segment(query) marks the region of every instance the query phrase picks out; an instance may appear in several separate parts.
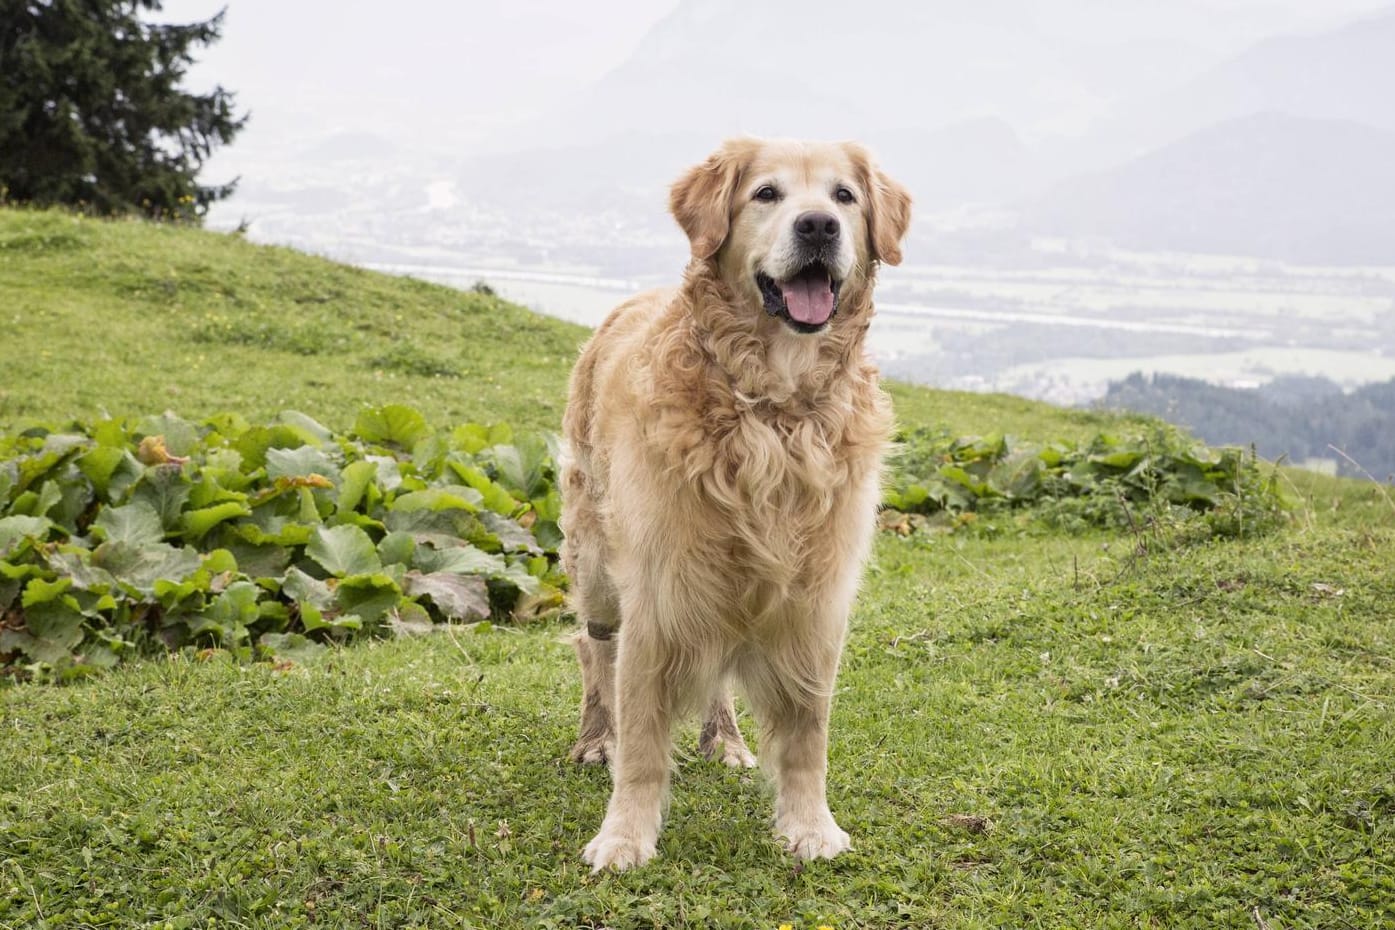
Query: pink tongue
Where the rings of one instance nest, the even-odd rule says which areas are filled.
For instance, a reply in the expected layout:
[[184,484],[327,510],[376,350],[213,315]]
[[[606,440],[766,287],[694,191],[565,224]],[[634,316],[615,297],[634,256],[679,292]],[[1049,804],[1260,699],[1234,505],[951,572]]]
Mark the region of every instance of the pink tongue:
[[825,275],[799,276],[780,285],[782,294],[791,317],[798,322],[810,325],[821,325],[829,319],[833,311],[834,296],[829,279]]

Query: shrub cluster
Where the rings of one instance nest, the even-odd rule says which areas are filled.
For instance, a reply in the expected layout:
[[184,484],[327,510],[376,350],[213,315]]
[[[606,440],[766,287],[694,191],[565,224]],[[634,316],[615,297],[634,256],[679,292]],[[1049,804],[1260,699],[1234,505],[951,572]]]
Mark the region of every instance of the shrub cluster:
[[[37,427],[0,440],[0,675],[71,679],[114,665],[127,657],[165,650],[223,650],[240,659],[290,657],[363,636],[422,632],[439,623],[518,620],[560,610],[566,582],[558,562],[560,539],[555,437],[516,437],[504,424],[433,431],[416,410],[396,405],[362,411],[350,433],[339,436],[302,413],[286,412],[270,425],[254,425],[232,414],[193,423],[169,414],[137,420],[109,419],[55,429]],[[960,526],[977,514],[1024,509],[1054,528],[1138,528],[1141,520],[1179,514],[1200,523],[1207,535],[1240,536],[1273,527],[1290,507],[1274,473],[1239,449],[1210,450],[1169,429],[1127,439],[1103,434],[1086,443],[1017,447],[1001,436],[965,439],[928,429],[903,435],[885,500],[884,526],[907,534],[938,519]]]
[[304,414],[287,412],[271,425],[255,426],[232,414],[194,424],[168,414],[135,421],[111,419],[59,429],[34,428],[0,442],[0,664],[10,674],[73,678],[155,649],[224,649],[241,658],[290,654],[358,636],[419,630],[434,622],[517,618],[559,607],[564,580],[558,567],[560,502],[554,485],[553,452],[545,438],[517,440],[507,426],[465,425],[448,432],[433,432],[418,412],[398,405],[363,411],[350,435],[336,435]]
[[962,520],[964,514],[990,514],[1026,508],[1050,527],[1072,530],[1095,528],[1137,530],[1143,520],[1195,524],[1212,536],[1237,537],[1266,531],[1287,518],[1295,503],[1283,486],[1277,468],[1265,468],[1253,453],[1235,447],[1212,449],[1171,428],[1161,426],[1149,434],[1122,436],[1102,433],[1083,443],[1057,442],[1044,445],[1015,444],[1003,435],[957,439],[946,432],[919,428],[901,436],[884,505],[900,513]]

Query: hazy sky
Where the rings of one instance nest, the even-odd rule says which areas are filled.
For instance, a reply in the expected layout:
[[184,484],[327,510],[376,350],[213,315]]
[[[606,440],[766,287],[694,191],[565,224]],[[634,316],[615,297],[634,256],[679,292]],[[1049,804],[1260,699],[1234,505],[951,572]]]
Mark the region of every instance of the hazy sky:
[[[228,5],[224,39],[206,53],[193,78],[196,86],[218,82],[238,93],[240,103],[255,116],[240,145],[262,147],[293,136],[312,137],[337,129],[387,131],[401,136],[429,121],[432,136],[466,148],[487,140],[494,131],[544,111],[623,61],[654,23],[677,7],[679,0],[608,0],[578,4],[553,0],[465,0],[406,0],[389,6],[378,0],[341,0],[333,5],[290,0],[167,0],[164,17],[175,21],[202,18]],[[1090,40],[1093,30],[1102,39],[1123,30],[1165,38],[1182,38],[1219,55],[1237,51],[1266,34],[1320,29],[1360,11],[1388,6],[1392,0],[1175,0],[1134,6],[1128,13],[1120,0],[1076,0],[1060,4],[1063,27]]]
[[606,0],[602,4],[519,0],[451,2],[447,0],[407,0],[389,6],[378,0],[341,0],[333,5],[270,0],[168,0],[164,15],[171,20],[202,18],[228,5],[223,39],[205,54],[195,77],[197,82],[219,83],[238,92],[240,102],[278,130],[309,120],[309,129],[395,127],[440,109],[448,110],[462,141],[480,137],[499,126],[527,118],[564,90],[595,79],[624,59],[650,26],[677,5],[677,0]]

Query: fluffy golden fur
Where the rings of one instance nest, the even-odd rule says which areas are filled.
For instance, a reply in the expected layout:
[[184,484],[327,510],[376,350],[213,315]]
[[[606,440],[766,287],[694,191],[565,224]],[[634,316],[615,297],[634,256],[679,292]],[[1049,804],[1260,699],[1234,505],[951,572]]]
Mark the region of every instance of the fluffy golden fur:
[[[755,764],[735,722],[728,687],[735,684],[758,719],[762,762],[775,775],[775,831],[799,858],[832,857],[850,846],[825,804],[828,714],[849,611],[872,539],[883,455],[891,425],[890,407],[864,350],[877,264],[898,262],[911,207],[907,192],[880,172],[859,145],[734,140],[682,177],[671,191],[671,210],[691,242],[692,256],[680,290],[642,294],[617,307],[586,345],[573,373],[564,424],[567,458],[563,468],[565,562],[582,628],[575,639],[585,681],[580,736],[571,756],[581,762],[611,762],[614,788],[604,821],[583,855],[595,870],[638,866],[654,855],[666,798],[673,721],[685,713],[706,711],[699,748],[735,767]],[[810,216],[837,231],[818,246],[836,304],[830,320],[814,309],[775,314],[758,278],[782,281],[799,271]]]

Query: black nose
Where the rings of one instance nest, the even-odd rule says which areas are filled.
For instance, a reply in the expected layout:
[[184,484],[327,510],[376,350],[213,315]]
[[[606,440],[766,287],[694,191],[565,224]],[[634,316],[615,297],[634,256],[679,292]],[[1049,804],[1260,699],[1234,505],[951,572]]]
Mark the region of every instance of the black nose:
[[839,220],[832,215],[823,212],[811,211],[800,215],[795,219],[794,228],[797,238],[803,243],[813,246],[819,246],[836,241],[840,230]]

